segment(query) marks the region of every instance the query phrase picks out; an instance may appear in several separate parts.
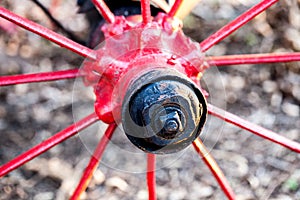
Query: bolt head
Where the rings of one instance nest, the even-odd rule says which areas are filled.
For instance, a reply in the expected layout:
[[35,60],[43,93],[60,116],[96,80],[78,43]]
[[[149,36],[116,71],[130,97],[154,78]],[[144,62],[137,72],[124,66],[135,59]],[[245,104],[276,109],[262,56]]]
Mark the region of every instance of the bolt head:
[[168,132],[177,132],[179,128],[179,125],[177,121],[173,119],[169,119],[171,120],[167,120],[166,125],[165,123],[164,129]]
[[180,118],[180,115],[177,110],[174,110],[170,112],[163,115],[159,117],[160,125],[161,129],[162,128],[160,136],[164,137],[165,138],[174,138],[179,132],[183,130],[183,126],[182,122]]

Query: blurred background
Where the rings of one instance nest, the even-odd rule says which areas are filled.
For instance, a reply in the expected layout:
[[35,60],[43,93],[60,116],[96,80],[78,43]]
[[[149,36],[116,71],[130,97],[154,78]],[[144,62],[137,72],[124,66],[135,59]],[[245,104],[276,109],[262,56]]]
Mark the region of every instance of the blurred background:
[[[225,105],[227,110],[253,122],[275,131],[300,143],[300,62],[261,65],[250,65],[216,68],[208,71],[203,82],[211,93],[225,92],[217,98]],[[207,136],[206,143],[231,184],[239,199],[258,199],[289,200],[300,199],[300,156],[280,146],[264,140],[248,132],[210,117],[209,122],[222,126],[217,129],[212,125],[204,131]],[[53,82],[17,85],[0,88],[0,163],[2,164],[74,122],[75,117],[86,110],[79,110],[78,102],[83,101],[92,102],[94,97],[90,93],[74,96],[74,79]],[[40,156],[19,169],[0,179],[0,200],[31,199],[37,200],[52,199],[67,199],[76,185],[90,157],[89,149],[85,145],[82,138],[93,139],[94,129],[89,129],[84,134],[70,139]],[[300,0],[281,0],[280,2],[214,47],[206,54],[217,55],[249,53],[284,52],[300,51]],[[75,54],[1,19],[0,20],[0,75],[41,72],[77,68],[81,66],[83,59]],[[226,199],[215,180],[191,146],[170,164],[157,170],[157,198],[163,200],[198,199]],[[128,158],[119,163],[120,169],[103,164],[98,168],[89,187],[84,195],[84,199],[135,199],[140,200],[147,199],[147,188],[144,173],[123,172],[124,170],[137,165],[145,165],[138,160]],[[255,0],[216,0],[212,1],[202,0],[184,21],[184,32],[196,41],[201,41],[259,1]],[[89,24],[84,14],[79,14],[76,0],[40,0],[63,26],[81,40],[86,41],[89,34]],[[29,0],[20,1],[2,0],[0,5],[18,14],[59,32],[61,32],[35,3]],[[216,70],[219,82],[213,81]],[[105,156],[110,157],[111,151],[107,151]],[[113,138],[117,144],[118,138]]]

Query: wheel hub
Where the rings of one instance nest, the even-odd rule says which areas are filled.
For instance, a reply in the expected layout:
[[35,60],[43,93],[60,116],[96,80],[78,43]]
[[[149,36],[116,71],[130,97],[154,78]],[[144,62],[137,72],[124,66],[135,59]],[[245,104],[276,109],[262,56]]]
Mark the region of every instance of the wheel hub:
[[155,69],[142,75],[129,86],[123,101],[122,110],[122,123],[125,133],[131,142],[141,149],[148,152],[155,153],[172,153],[182,150],[198,137],[206,119],[207,108],[205,99],[200,90],[188,79],[178,72],[172,69]]
[[207,112],[205,99],[199,84],[199,75],[206,67],[204,63],[199,44],[195,43],[183,34],[179,21],[160,13],[150,24],[145,25],[128,21],[123,17],[117,17],[114,24],[107,24],[101,27],[106,39],[97,51],[97,62],[91,61],[86,61],[83,69],[86,74],[85,83],[94,86],[94,91],[96,96],[95,109],[99,119],[107,123],[122,122],[124,130],[130,141],[142,150],[153,153],[172,153],[185,148],[199,135],[205,121]]

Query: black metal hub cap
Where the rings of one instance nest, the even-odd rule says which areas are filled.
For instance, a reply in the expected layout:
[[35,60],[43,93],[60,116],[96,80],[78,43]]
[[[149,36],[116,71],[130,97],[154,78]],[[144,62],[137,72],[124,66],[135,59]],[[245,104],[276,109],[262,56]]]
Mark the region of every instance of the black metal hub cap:
[[177,152],[185,148],[190,144],[198,137],[205,122],[207,114],[207,110],[205,98],[197,86],[182,74],[172,69],[157,69],[146,73],[132,83],[130,85],[125,96],[122,108],[122,125],[127,136],[132,143],[141,149],[147,152],[160,154]]

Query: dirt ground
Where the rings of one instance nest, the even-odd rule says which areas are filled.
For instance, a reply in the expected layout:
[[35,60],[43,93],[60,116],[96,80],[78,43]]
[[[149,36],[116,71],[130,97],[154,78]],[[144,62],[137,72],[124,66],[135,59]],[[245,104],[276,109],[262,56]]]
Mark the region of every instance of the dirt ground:
[[[208,101],[213,104],[222,105],[226,110],[296,141],[300,142],[300,62],[259,65],[242,65],[231,67],[214,67],[208,70],[202,81],[211,95]],[[300,199],[300,155],[215,118],[210,117],[204,131],[205,143],[225,174],[237,195],[238,199],[249,200],[255,199],[290,200]],[[0,164],[5,163],[17,155],[44,140],[90,112],[94,98],[90,90],[84,89],[79,79],[45,83],[25,84],[0,88]],[[90,154],[104,129],[104,124],[97,124],[50,150],[19,169],[0,179],[0,200],[34,199],[32,200],[67,199],[76,186],[82,171],[89,161]],[[210,55],[300,51],[300,0],[281,0],[280,2],[214,47],[206,54]],[[100,199],[113,200],[117,199],[140,200],[147,199],[147,188],[145,178],[145,154],[133,148],[119,128],[104,155],[103,161],[95,172],[95,176],[84,195],[84,199]],[[0,75],[6,75],[78,68],[82,62],[82,58],[39,37],[0,19]],[[192,147],[181,153],[167,156],[158,156],[157,187],[157,195],[159,200],[202,199],[226,199],[222,191]],[[201,41],[259,1],[225,0],[207,1],[203,0],[184,21],[184,32],[196,41]],[[86,39],[88,30],[88,24],[83,14],[77,14],[76,0],[65,0],[51,10],[56,19],[81,39]],[[59,32],[41,10],[30,1],[15,1],[3,0],[0,4],[18,14]],[[51,6],[51,0],[40,0],[47,7]],[[118,149],[122,144],[125,149]]]

